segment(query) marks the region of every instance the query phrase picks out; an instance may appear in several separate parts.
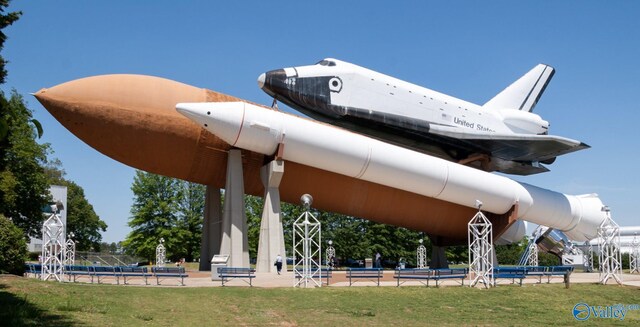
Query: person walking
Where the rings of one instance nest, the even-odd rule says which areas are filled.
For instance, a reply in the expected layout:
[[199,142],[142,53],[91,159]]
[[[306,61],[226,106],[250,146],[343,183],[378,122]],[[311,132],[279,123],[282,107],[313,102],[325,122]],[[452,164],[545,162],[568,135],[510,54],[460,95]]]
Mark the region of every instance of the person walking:
[[277,272],[279,276],[281,274],[282,264],[282,256],[279,254],[276,256],[275,265],[277,268]]
[[378,251],[375,255],[375,268],[381,268],[381,255]]

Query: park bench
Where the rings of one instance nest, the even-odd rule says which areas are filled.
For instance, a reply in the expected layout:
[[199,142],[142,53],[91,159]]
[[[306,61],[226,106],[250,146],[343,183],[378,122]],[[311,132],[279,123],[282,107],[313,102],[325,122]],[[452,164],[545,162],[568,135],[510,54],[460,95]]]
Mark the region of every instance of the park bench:
[[[402,284],[407,280],[416,280],[425,285],[429,287],[429,280],[434,279],[434,275],[433,270],[426,268],[417,268],[413,269],[396,269],[394,275],[397,280],[397,285],[398,287]],[[423,282],[426,281],[426,284]],[[401,283],[401,279],[403,280]]]
[[98,285],[99,283],[100,285],[102,277],[103,278],[107,278],[111,277],[116,279],[117,284],[119,284],[119,276],[116,272],[116,267],[110,266],[90,266],[90,270],[89,270],[92,277],[91,283],[92,282],[93,284],[93,277],[97,278]]
[[[329,279],[332,278],[332,273],[333,269],[325,268],[321,268],[320,270],[316,270],[313,275],[313,278],[323,278],[327,281],[321,281],[321,283],[323,283],[327,285],[329,285]],[[299,279],[302,277],[299,271],[294,270],[295,278]]]
[[376,282],[377,286],[381,285],[380,284],[380,279],[383,275],[382,268],[347,268],[347,276],[349,280],[349,287],[354,283],[353,279],[367,279]]
[[494,286],[497,286],[497,279],[511,279],[514,285],[517,278],[519,281],[519,285],[522,286],[522,280],[526,277],[527,271],[526,267],[495,267],[493,270]]
[[467,279],[468,269],[466,268],[441,268],[439,269],[433,269],[434,275],[433,277],[436,281],[436,286],[439,286],[438,282],[443,279],[461,279],[461,285],[464,285],[464,279]]
[[329,281],[331,277],[332,279],[332,273],[333,269],[325,268],[321,268],[321,277],[326,279],[326,285],[329,285]]
[[29,277],[29,275],[33,275],[34,278],[40,278],[41,271],[42,267],[41,264],[27,263],[25,263],[25,277]]
[[538,279],[538,283],[542,283],[541,282],[543,276],[547,276],[547,273],[548,267],[544,266],[526,266],[526,273],[527,277],[531,276],[539,278]]
[[67,275],[67,277],[70,282],[73,277],[73,282],[76,282],[79,277],[85,276],[92,281],[93,279],[92,274],[93,276],[93,271],[91,266],[72,265],[69,265],[65,266],[65,275]]
[[546,275],[548,278],[548,283],[550,283],[550,279],[554,276],[559,276],[563,277],[566,289],[567,288],[569,288],[570,284],[570,276],[574,269],[574,267],[572,266],[549,266]]
[[185,272],[184,267],[152,267],[152,274],[156,277],[157,285],[161,285],[160,284],[161,279],[172,278],[180,278],[180,285],[184,287],[184,278],[189,276]]
[[227,282],[231,279],[239,278],[244,280],[247,279],[250,286],[252,286],[252,279],[255,278],[255,270],[251,268],[233,267],[221,267],[217,269],[221,280],[222,286],[225,286],[225,282]]
[[131,279],[136,278],[141,278],[145,281],[145,285],[149,285],[148,281],[148,277],[153,275],[148,272],[147,267],[140,267],[122,266],[117,268],[117,272],[121,278],[123,276],[124,284],[128,286],[128,282],[127,278]]

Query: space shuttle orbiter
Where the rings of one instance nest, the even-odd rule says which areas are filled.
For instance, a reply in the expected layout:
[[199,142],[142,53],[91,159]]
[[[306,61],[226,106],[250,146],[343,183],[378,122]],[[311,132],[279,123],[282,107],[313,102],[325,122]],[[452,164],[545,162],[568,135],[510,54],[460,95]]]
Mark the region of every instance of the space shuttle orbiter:
[[325,59],[314,65],[294,67],[275,70],[259,75],[258,84],[270,96],[313,118],[400,146],[485,170],[521,175],[528,175],[549,171],[541,164],[552,164],[558,156],[590,147],[582,142],[548,134],[549,123],[532,111],[554,74],[554,68],[543,64],[538,65],[482,106],[422,87],[349,63],[334,59]]

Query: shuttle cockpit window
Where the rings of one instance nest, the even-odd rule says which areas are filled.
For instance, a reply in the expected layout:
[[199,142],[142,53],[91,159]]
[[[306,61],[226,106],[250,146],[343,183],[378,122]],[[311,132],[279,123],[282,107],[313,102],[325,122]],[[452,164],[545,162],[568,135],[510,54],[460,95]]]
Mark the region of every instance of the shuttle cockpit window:
[[336,63],[334,61],[326,60],[327,59],[323,60],[317,63],[318,65],[325,66],[336,66]]

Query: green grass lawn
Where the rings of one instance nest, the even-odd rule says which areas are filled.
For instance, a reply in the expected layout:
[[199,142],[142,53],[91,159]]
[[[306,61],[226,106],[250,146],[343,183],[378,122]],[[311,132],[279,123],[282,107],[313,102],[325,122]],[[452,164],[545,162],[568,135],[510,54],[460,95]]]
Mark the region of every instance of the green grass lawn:
[[0,277],[0,325],[13,326],[216,326],[224,325],[245,326],[267,325],[286,326],[360,326],[473,325],[494,326],[553,325],[557,326],[576,325],[582,326],[601,325],[640,325],[640,311],[630,311],[623,321],[592,318],[585,322],[577,322],[572,315],[573,306],[580,301],[591,305],[640,304],[640,289],[631,287],[573,284],[566,290],[563,284],[526,285],[522,287],[506,285],[487,290],[464,287],[427,288],[423,287],[327,287],[315,289],[227,287],[186,288],[182,287],[146,287],[48,282],[19,277]]

